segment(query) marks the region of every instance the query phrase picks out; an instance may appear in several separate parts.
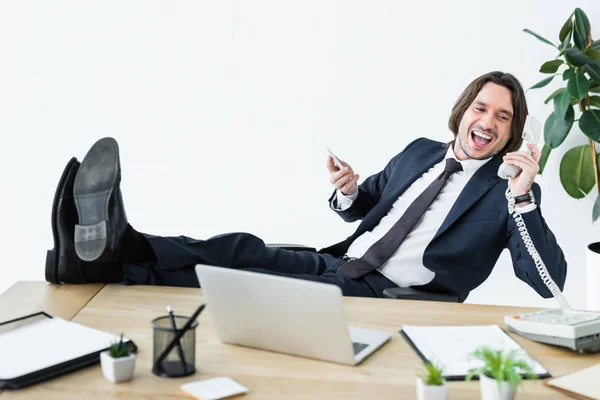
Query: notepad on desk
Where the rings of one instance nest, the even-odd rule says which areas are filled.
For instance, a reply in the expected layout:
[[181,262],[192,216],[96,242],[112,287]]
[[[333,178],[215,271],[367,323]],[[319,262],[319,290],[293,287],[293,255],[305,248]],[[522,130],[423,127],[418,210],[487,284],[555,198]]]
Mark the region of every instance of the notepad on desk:
[[594,400],[600,399],[600,387],[597,383],[598,379],[600,376],[600,363],[571,374],[563,376],[544,382],[549,386],[554,388],[577,399]]
[[[98,362],[100,352],[105,350],[113,343],[119,340],[119,337],[99,330],[65,320],[59,317],[53,318],[44,313],[39,313],[0,324],[0,387],[7,388],[19,388]],[[131,347],[135,350],[135,346],[131,342]]]
[[477,326],[416,326],[404,325],[400,333],[404,338],[425,362],[431,362],[443,367],[443,374],[446,380],[464,380],[469,371],[482,365],[482,361],[476,359],[472,356],[476,349],[486,346],[494,350],[516,351],[519,357],[527,361],[533,367],[533,372],[541,378],[551,377],[547,370],[535,360],[517,343],[497,325]]

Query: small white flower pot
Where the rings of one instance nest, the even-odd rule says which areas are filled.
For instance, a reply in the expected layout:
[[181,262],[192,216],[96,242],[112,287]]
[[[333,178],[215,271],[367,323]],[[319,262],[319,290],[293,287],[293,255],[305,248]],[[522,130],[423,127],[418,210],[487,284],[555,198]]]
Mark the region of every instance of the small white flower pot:
[[488,377],[484,375],[480,375],[479,378],[480,379],[481,397],[482,400],[513,400],[515,397],[516,388],[512,388],[508,382],[504,381],[499,383],[494,379]]
[[105,351],[100,354],[101,363],[101,367],[104,377],[108,380],[114,383],[132,380],[134,371],[136,356],[135,354],[130,354],[129,356],[116,358],[111,357],[108,351]]
[[417,377],[416,382],[417,400],[448,400],[448,386],[445,380],[441,386],[425,385],[423,381],[420,377]]

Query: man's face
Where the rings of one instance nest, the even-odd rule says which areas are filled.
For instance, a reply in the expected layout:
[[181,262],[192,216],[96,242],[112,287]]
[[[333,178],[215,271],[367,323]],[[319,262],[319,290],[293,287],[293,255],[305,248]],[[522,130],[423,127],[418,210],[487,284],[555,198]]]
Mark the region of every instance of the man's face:
[[454,151],[459,160],[474,159],[487,159],[499,153],[505,146],[510,138],[513,113],[511,90],[491,82],[487,82],[483,87],[463,115],[459,125],[458,134],[455,142]]

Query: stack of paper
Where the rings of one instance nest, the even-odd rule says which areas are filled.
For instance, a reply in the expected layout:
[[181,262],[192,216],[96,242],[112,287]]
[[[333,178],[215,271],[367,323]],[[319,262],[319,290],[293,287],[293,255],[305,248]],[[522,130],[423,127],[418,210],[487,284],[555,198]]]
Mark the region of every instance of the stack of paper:
[[451,380],[464,379],[470,369],[482,366],[483,362],[472,356],[476,349],[486,346],[494,350],[516,350],[519,358],[526,360],[532,367],[534,372],[542,378],[550,376],[547,370],[529,356],[522,347],[521,347],[497,325],[481,326],[414,326],[404,325],[401,333],[407,340],[424,361],[429,361],[443,367],[444,378]]
[[113,335],[56,317],[57,318],[45,318],[31,323],[23,324],[13,329],[0,333],[0,380],[9,380],[47,368],[97,352],[107,348],[113,343],[119,340],[118,336]]

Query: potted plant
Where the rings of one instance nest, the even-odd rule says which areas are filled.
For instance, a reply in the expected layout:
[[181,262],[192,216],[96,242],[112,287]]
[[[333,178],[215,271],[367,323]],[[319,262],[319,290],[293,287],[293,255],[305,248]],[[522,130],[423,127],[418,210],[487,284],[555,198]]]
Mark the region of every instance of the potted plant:
[[[562,157],[559,174],[561,182],[566,192],[573,198],[580,199],[584,197],[596,186],[598,193],[592,212],[592,220],[596,221],[600,215],[600,186],[598,170],[598,158],[595,143],[600,141],[600,96],[593,93],[600,93],[600,40],[593,41],[589,21],[583,9],[576,8],[563,25],[558,35],[559,43],[555,44],[528,29],[523,30],[556,49],[558,53],[555,58],[544,63],[540,68],[540,72],[551,75],[529,88],[534,89],[545,87],[557,76],[561,76],[566,87],[559,88],[549,95],[544,104],[553,101],[553,111],[546,120],[544,127],[544,145],[540,162],[540,175],[551,152],[562,144],[576,121],[582,133],[588,138],[589,144],[572,148]],[[577,108],[579,112],[579,118],[575,119]]]
[[470,370],[465,380],[470,381],[475,375],[479,376],[482,400],[510,400],[514,399],[517,387],[522,381],[522,373],[526,373],[528,378],[533,379],[537,378],[537,375],[533,373],[531,366],[525,360],[518,358],[515,350],[505,352],[501,350],[496,351],[485,347],[476,350],[473,355],[477,359],[483,361],[483,366],[476,368]]
[[[553,110],[546,120],[544,127],[544,142],[539,173],[543,173],[545,165],[551,152],[562,144],[576,120],[580,131],[588,138],[588,144],[572,148],[565,153],[561,160],[559,170],[560,181],[565,190],[572,198],[579,199],[586,197],[595,186],[598,193],[592,209],[592,222],[596,222],[600,216],[600,193],[599,170],[600,159],[595,144],[600,141],[600,96],[596,94],[600,92],[600,40],[593,41],[591,27],[587,16],[581,8],[576,8],[563,25],[558,35],[559,43],[555,44],[528,29],[523,29],[544,43],[553,47],[558,53],[555,58],[544,63],[540,68],[540,72],[551,75],[529,88],[534,89],[545,87],[557,76],[562,76],[563,84],[546,98],[544,103],[553,102]],[[586,265],[589,282],[595,282],[600,275],[598,268],[600,257],[600,242],[588,245]],[[600,309],[600,297],[588,289],[588,309]]]
[[448,386],[442,375],[442,368],[431,363],[425,363],[425,375],[418,376],[416,381],[417,395],[418,400],[446,400],[448,397]]
[[136,357],[134,353],[131,353],[127,344],[124,342],[122,333],[118,342],[112,344],[107,351],[102,352],[100,355],[102,372],[106,379],[114,383],[132,380]]

